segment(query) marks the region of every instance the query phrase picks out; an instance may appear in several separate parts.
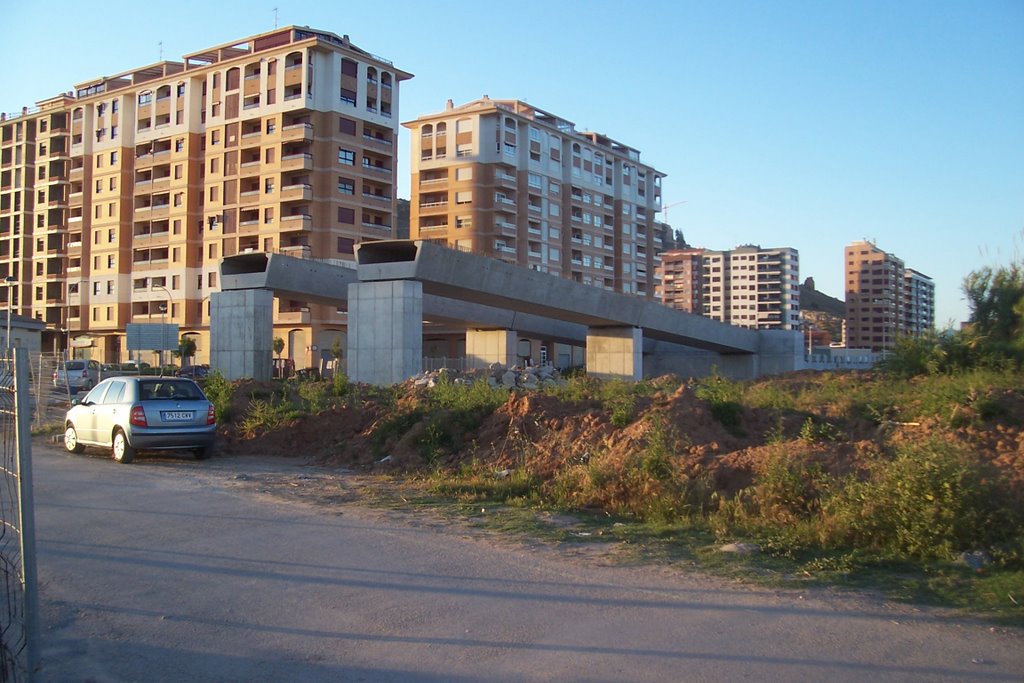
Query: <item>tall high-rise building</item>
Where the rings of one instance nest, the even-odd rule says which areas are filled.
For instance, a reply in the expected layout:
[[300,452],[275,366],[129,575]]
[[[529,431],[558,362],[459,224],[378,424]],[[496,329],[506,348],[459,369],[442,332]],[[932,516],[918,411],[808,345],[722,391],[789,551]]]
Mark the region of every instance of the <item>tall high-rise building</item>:
[[797,250],[790,248],[764,248],[748,244],[730,251],[712,251],[700,249],[676,250],[662,254],[661,280],[662,302],[669,306],[695,313],[737,326],[755,329],[800,330],[799,259]]
[[663,242],[655,216],[661,207],[661,173],[640,161],[640,152],[598,133],[576,131],[573,123],[518,100],[492,100],[487,97],[456,107],[449,101],[445,110],[402,124],[411,130],[412,179],[410,228],[411,238],[435,241],[605,289],[654,298],[656,282],[655,272]]
[[903,260],[880,249],[871,241],[857,241],[845,247],[846,297],[846,323],[847,345],[852,348],[869,348],[883,353],[893,347],[901,335],[920,334],[934,327],[934,284],[928,276],[906,268]]
[[[196,341],[200,361],[208,355],[208,297],[217,290],[220,258],[246,252],[279,252],[302,257],[352,261],[356,241],[394,237],[396,150],[399,82],[412,77],[386,60],[354,46],[347,37],[294,25],[185,55],[182,62],[165,61],[82,83],[75,90],[0,120],[0,275],[15,279],[6,289],[18,312],[46,322],[44,349],[60,350],[70,343],[94,358],[110,361],[126,360],[125,330],[128,323],[175,323]],[[320,360],[316,348],[328,349],[343,333],[346,318],[336,307],[279,298],[274,313],[274,335],[286,340],[286,354],[302,367]]]
[[704,309],[704,249],[692,248],[666,251],[661,254],[659,300],[667,306],[679,310],[703,315]]
[[904,310],[904,326],[907,334],[914,336],[920,336],[934,329],[935,321],[935,290],[934,281],[929,276],[907,267],[904,274],[904,291],[905,295]]

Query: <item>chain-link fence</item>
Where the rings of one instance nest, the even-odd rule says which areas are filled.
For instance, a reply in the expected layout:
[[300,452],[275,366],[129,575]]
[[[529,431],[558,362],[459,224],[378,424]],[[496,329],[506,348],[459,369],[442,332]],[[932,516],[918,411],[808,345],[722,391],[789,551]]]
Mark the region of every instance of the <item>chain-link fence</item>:
[[0,606],[0,681],[31,681],[38,666],[39,628],[36,586],[34,530],[32,498],[30,423],[33,403],[29,354],[23,349],[17,349],[13,359],[6,357],[0,359],[0,474],[0,591],[4,599]]

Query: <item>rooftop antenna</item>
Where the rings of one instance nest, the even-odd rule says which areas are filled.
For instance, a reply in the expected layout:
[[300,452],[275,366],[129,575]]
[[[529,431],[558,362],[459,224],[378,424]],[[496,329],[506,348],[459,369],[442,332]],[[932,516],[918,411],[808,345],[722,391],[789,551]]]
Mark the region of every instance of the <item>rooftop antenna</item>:
[[278,26],[278,7],[274,7],[273,9],[274,17],[274,28],[276,29]]
[[162,41],[159,41],[158,44],[159,53],[159,57],[158,61],[162,61],[162,55],[163,51],[162,48]]

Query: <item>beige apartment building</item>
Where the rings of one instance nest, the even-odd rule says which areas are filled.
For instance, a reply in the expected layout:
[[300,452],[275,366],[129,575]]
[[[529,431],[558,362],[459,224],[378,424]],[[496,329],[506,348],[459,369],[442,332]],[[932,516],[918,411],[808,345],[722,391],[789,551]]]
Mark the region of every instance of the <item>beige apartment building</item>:
[[[9,297],[15,312],[45,322],[43,350],[75,348],[78,354],[105,361],[127,360],[125,332],[127,323],[175,323],[198,343],[197,362],[209,358],[209,296],[217,290],[220,258],[248,252],[278,252],[306,258],[353,262],[355,242],[395,236],[396,182],[399,84],[412,76],[333,33],[291,26],[184,55],[183,61],[165,61],[82,83],[70,92],[0,120],[0,274],[9,280],[0,296]],[[299,367],[319,364],[321,351],[344,339],[346,313],[336,307],[276,298],[273,335],[286,341],[285,355]]]
[[907,334],[918,335],[934,328],[934,283],[928,276],[905,267],[903,260],[880,249],[871,241],[857,241],[845,247],[847,347],[856,348],[869,348],[880,353],[891,349],[900,337]]
[[734,325],[754,329],[800,330],[799,257],[796,249],[786,247],[765,249],[754,245],[745,245],[732,250],[718,251],[699,249],[673,250],[662,255],[661,278],[661,299],[666,305]]
[[411,130],[411,193],[410,236],[482,254],[600,288],[654,298],[663,226],[654,219],[661,207],[663,174],[640,161],[640,152],[598,133],[576,131],[574,123],[517,100],[494,100],[486,97],[455,107],[450,100],[444,110],[402,124]]

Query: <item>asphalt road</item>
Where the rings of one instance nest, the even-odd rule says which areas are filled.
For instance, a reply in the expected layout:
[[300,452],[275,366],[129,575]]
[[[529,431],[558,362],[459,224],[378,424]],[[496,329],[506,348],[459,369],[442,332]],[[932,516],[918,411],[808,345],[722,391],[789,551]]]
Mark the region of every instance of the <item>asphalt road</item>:
[[[453,681],[722,681],[751,680],[824,681],[1024,681],[1024,634],[864,597],[745,587],[671,568],[604,566],[592,559],[500,540],[467,530],[344,503],[344,474],[326,473],[290,460],[267,458],[145,458],[125,467],[98,453],[74,456],[37,441],[33,455],[44,639],[42,681]],[[295,487],[337,485],[339,499],[330,505],[285,500],[260,492],[262,477],[293,478]]]

